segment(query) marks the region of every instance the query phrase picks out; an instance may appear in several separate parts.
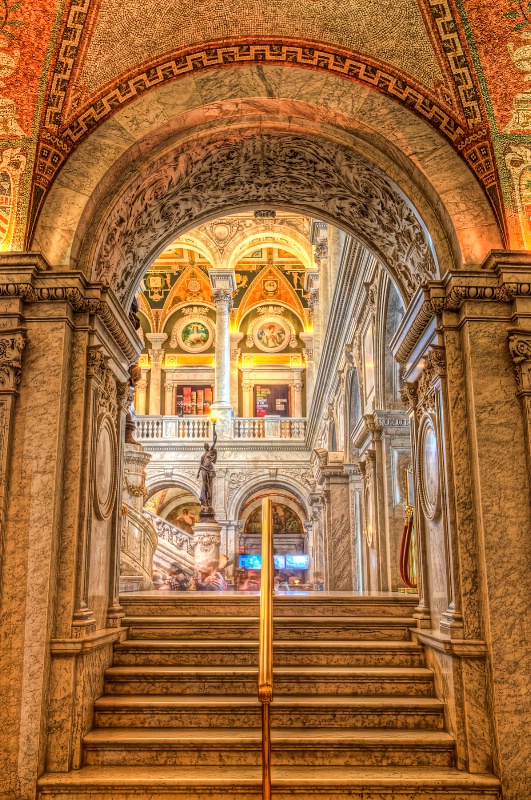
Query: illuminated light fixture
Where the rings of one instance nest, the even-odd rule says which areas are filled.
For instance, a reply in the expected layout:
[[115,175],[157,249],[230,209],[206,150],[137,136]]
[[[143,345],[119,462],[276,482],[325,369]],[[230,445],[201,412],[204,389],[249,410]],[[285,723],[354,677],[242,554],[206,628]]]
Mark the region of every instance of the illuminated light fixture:
[[218,419],[218,411],[215,409],[211,409],[210,414],[210,419],[213,425],[215,425]]

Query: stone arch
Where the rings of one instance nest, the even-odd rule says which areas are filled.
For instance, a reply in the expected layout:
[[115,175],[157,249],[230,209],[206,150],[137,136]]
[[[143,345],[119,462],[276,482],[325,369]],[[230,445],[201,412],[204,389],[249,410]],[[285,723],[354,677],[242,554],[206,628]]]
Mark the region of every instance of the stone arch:
[[[236,137],[246,138],[235,129],[245,118],[260,126],[261,131],[274,124],[294,133],[299,130],[317,137],[323,152],[333,140],[335,150],[341,143],[383,173],[407,207],[417,209],[429,232],[428,247],[432,243],[441,267],[480,264],[489,249],[502,247],[499,229],[488,201],[472,172],[452,149],[422,121],[377,92],[361,91],[356,84],[349,85],[348,103],[342,79],[329,75],[318,83],[313,72],[305,73],[305,97],[328,98],[314,103],[301,100],[297,69],[271,66],[263,67],[271,84],[258,81],[252,68],[238,67],[238,80],[223,82],[206,81],[206,75],[189,76],[147,96],[135,100],[125,114],[121,111],[94,131],[67,160],[46,199],[32,243],[33,249],[41,250],[53,267],[89,269],[94,254],[88,251],[100,235],[108,202],[152,165],[153,158],[188,135],[198,138],[199,132],[228,125]],[[165,109],[164,124],[150,122],[149,105],[159,99]],[[308,210],[334,223],[341,208],[332,208],[326,216],[314,205]],[[144,114],[142,125],[131,124],[132,115]],[[265,207],[263,192],[257,203],[248,203],[247,207]],[[232,209],[218,206],[211,218]],[[189,229],[202,221],[198,218],[181,230]],[[161,244],[150,255],[160,252]],[[108,147],[110,136],[114,146]],[[203,105],[197,106],[199,96]]]
[[[234,268],[239,260],[251,247],[261,244],[282,244],[287,250],[291,250],[307,268],[311,267],[312,248],[307,237],[295,230],[290,230],[287,226],[283,226],[281,221],[277,222],[273,221],[273,225],[269,227],[262,225],[259,230],[255,230],[251,233],[244,232],[235,238],[231,245],[227,260],[227,268]],[[284,238],[289,240],[288,244],[279,241]],[[268,242],[263,242],[264,236],[268,236]]]
[[[277,487],[276,493],[271,495],[273,503],[282,503],[295,512],[299,517],[306,516],[305,510],[298,499],[291,491]],[[256,490],[244,503],[240,512],[240,519],[243,523],[243,528],[245,528],[245,522],[254,511],[261,506],[261,498],[260,496],[261,490]]]
[[[396,278],[405,296],[409,298],[420,283],[440,276],[435,253],[423,221],[397,188],[380,169],[344,145],[329,141],[325,152],[319,139],[306,134],[264,133],[259,129],[248,129],[237,134],[232,132],[210,135],[201,141],[185,142],[163,155],[130,184],[107,216],[102,228],[99,243],[91,259],[91,278],[111,286],[126,307],[142,275],[153,259],[168,243],[168,233],[192,227],[209,216],[218,216],[220,207],[228,203],[228,211],[255,207],[290,208],[297,212],[322,217],[350,232],[378,256]],[[231,187],[228,198],[226,186]]]
[[151,472],[148,467],[146,481],[146,488],[148,492],[146,500],[158,492],[166,489],[178,487],[186,489],[199,500],[199,489],[198,484],[194,482],[192,478],[180,475],[175,479],[170,479],[163,475]]
[[311,511],[307,499],[307,495],[310,490],[309,486],[290,476],[283,474],[276,479],[273,479],[267,475],[254,476],[240,486],[229,501],[227,515],[229,519],[239,519],[239,516],[245,504],[254,493],[266,489],[270,489],[276,491],[282,489],[291,493],[296,497],[309,518]]

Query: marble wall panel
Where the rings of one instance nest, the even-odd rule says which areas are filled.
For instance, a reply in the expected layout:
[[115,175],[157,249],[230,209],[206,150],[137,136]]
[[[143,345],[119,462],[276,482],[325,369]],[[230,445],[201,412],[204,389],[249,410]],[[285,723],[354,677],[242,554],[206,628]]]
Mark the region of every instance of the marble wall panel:
[[6,791],[22,800],[34,798],[35,780],[44,758],[42,730],[46,723],[47,676],[49,667],[48,639],[52,622],[57,583],[57,560],[62,503],[64,444],[66,440],[66,404],[71,346],[71,331],[65,323],[53,318],[47,321],[27,321],[27,337],[12,447],[12,474],[6,518],[4,564],[2,579],[2,619],[0,629],[0,694],[2,698],[0,709],[0,773],[5,777]]
[[473,466],[474,498],[482,590],[482,613],[490,655],[490,670],[493,723],[497,736],[498,756],[506,800],[524,797],[531,779],[529,757],[521,741],[521,731],[531,730],[531,604],[531,500],[526,458],[523,414],[516,392],[513,362],[508,347],[507,322],[495,319],[468,322],[463,331],[463,346],[467,361],[467,393],[469,418],[475,423],[469,426],[469,439]]

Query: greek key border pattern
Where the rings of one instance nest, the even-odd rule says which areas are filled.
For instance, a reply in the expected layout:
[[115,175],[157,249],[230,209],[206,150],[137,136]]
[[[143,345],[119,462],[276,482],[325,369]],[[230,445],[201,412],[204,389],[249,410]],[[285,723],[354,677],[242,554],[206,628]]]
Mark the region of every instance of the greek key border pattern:
[[91,0],[73,0],[68,10],[65,25],[57,53],[54,70],[48,92],[43,125],[50,129],[58,130],[61,122],[61,116],[68,88],[68,84],[79,49],[84,28],[88,16]]

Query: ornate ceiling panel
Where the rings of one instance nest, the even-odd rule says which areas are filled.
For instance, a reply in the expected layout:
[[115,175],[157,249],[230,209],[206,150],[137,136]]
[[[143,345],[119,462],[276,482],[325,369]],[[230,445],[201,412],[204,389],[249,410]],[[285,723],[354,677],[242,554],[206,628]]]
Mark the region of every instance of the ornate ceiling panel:
[[139,66],[178,48],[187,48],[200,42],[233,41],[256,37],[295,37],[300,40],[328,43],[360,52],[393,65],[427,86],[434,87],[443,77],[419,8],[415,0],[366,0],[353,6],[351,1],[294,3],[290,0],[203,0],[197,3],[150,0],[121,0],[117,7],[115,0],[102,0],[82,63],[76,71],[74,93],[96,93],[101,86]]

